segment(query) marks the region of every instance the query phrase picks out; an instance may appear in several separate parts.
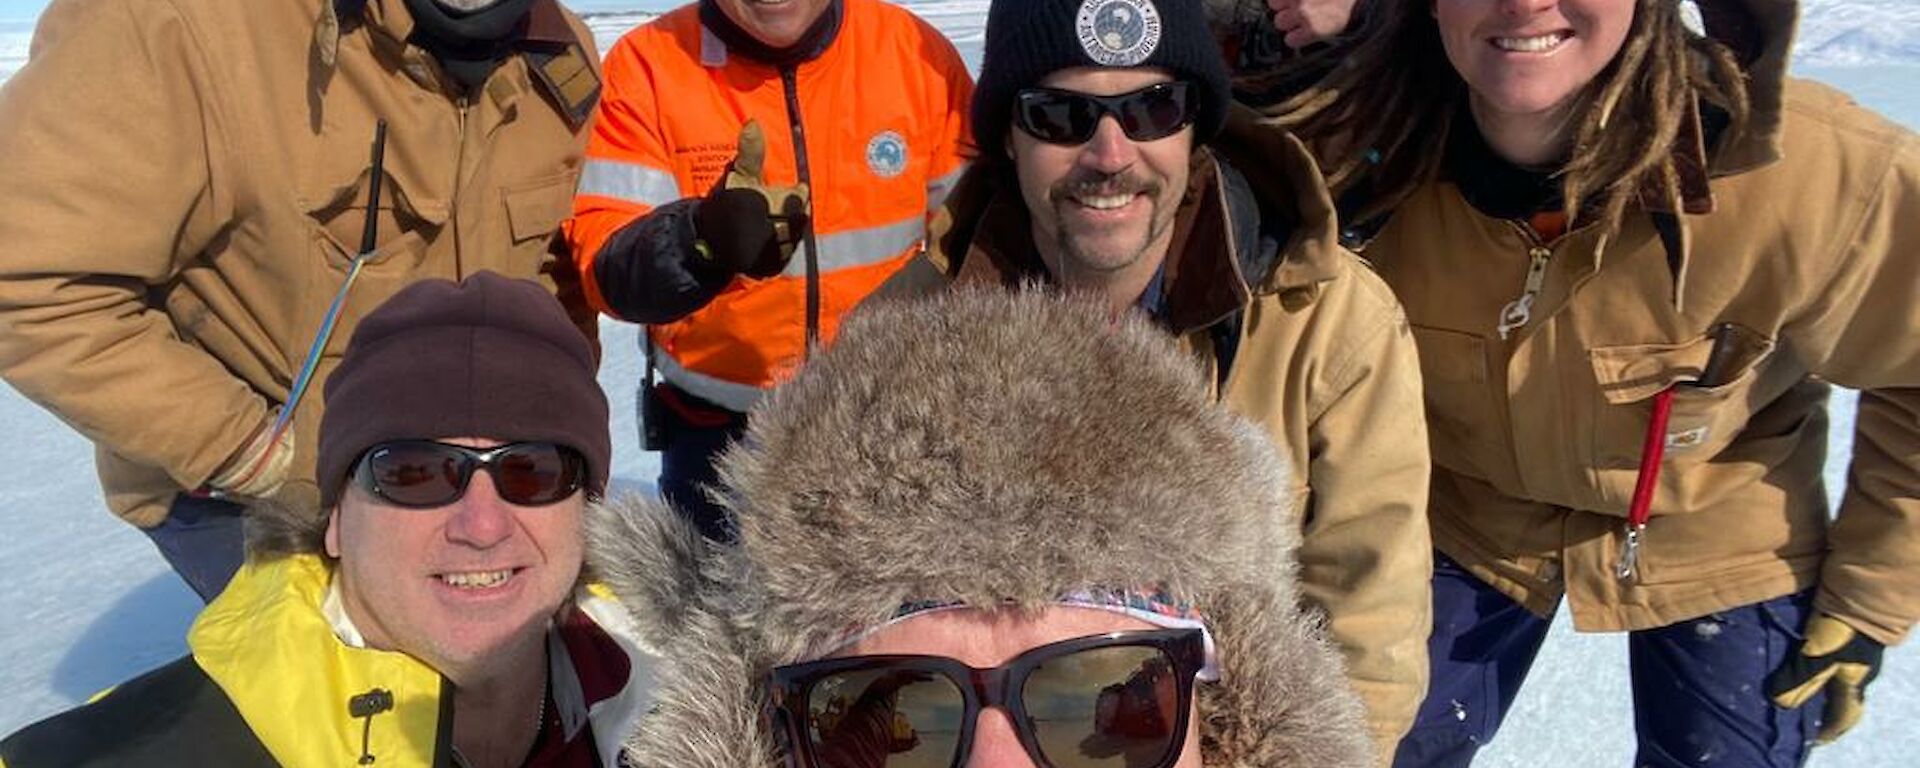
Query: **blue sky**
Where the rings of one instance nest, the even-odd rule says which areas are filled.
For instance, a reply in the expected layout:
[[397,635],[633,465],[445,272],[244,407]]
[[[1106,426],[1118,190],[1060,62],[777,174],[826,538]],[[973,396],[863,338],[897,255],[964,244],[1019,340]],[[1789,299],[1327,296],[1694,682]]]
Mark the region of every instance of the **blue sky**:
[[46,4],[46,0],[0,0],[0,19],[26,19],[36,17]]

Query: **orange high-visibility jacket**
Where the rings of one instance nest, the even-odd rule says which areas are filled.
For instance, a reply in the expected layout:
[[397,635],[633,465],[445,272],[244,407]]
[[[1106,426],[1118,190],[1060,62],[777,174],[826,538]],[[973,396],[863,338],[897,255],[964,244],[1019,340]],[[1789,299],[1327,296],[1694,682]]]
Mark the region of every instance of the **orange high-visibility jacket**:
[[784,273],[764,280],[739,275],[705,306],[676,321],[648,327],[654,362],[667,382],[711,402],[743,413],[802,361],[807,342],[809,290],[817,290],[819,340],[830,342],[841,318],[923,247],[928,219],[962,169],[972,82],[951,42],[912,13],[877,0],[844,0],[840,30],[821,55],[785,70],[734,53],[701,22],[697,4],[687,5],[626,34],[605,57],[605,84],[569,229],[569,238],[591,302],[612,315],[593,268],[602,245],[622,228],[668,202],[705,196],[733,158],[740,129],[750,119],[758,120],[768,137],[764,181],[772,186],[805,182],[811,189],[812,237],[797,250]]

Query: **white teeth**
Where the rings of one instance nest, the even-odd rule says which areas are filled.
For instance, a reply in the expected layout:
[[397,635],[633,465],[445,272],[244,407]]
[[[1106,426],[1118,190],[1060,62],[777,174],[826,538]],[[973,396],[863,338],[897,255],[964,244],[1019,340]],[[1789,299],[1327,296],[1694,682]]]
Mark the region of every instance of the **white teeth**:
[[1550,34],[1530,37],[1508,38],[1510,37],[1494,38],[1493,42],[1495,46],[1505,50],[1519,52],[1543,52],[1553,49],[1566,40],[1568,36],[1563,31]]
[[1120,208],[1125,206],[1133,200],[1134,195],[1113,195],[1111,196],[1100,196],[1078,197],[1076,201],[1086,207],[1098,210],[1111,210]]
[[495,586],[510,578],[513,572],[511,569],[494,571],[466,573],[452,573],[439,575],[440,580],[452,587],[466,589],[479,589]]

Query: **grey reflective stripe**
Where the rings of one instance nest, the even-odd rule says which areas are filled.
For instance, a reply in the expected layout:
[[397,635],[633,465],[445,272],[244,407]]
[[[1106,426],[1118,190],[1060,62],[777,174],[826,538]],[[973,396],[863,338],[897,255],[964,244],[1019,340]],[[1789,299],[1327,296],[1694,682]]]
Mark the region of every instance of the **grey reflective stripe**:
[[[893,223],[870,228],[829,234],[817,238],[820,250],[819,268],[824,273],[847,268],[880,263],[896,257],[923,240],[925,236],[926,224],[924,217],[915,215],[910,218]],[[806,245],[802,242],[782,273],[791,277],[804,277],[806,270]]]
[[701,27],[702,38],[701,57],[702,66],[710,68],[719,68],[727,65],[728,51],[724,42],[704,24]]
[[929,182],[927,186],[927,209],[930,213],[940,207],[959,180],[969,168],[968,164],[962,163],[953,171]]
[[648,166],[618,161],[594,159],[586,161],[577,194],[609,197],[654,207],[675,201],[682,197],[677,181],[671,173]]
[[664,380],[697,397],[736,412],[745,413],[758,403],[766,391],[758,387],[734,382],[687,370],[669,354],[655,345],[653,358],[658,372]]

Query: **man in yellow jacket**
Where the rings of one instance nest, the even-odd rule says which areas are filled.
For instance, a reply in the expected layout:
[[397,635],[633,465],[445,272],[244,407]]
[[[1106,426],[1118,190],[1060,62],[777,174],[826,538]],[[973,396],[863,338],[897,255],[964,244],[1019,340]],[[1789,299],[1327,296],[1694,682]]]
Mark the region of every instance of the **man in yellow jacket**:
[[255,510],[262,532],[234,583],[198,618],[189,634],[192,655],[130,681],[82,708],[42,721],[0,741],[0,761],[17,768],[78,765],[283,766],[613,766],[649,695],[632,626],[608,593],[582,583],[584,512],[606,487],[610,449],[607,402],[596,381],[594,352],[550,294],[535,283],[482,272],[460,283],[422,280],[365,318],[326,387],[327,411],[318,431],[324,519],[308,510]]
[[930,258],[913,263],[883,290],[890,296],[949,281],[1014,285],[1032,278],[1105,296],[1116,312],[1144,311],[1175,335],[1210,369],[1216,399],[1265,428],[1293,465],[1301,504],[1273,511],[1274,523],[1302,528],[1301,593],[1322,612],[1365,704],[1376,745],[1385,756],[1409,726],[1425,689],[1431,553],[1425,513],[1429,468],[1416,352],[1398,303],[1364,263],[1337,245],[1333,208],[1313,162],[1292,139],[1231,109],[1223,64],[1197,0],[1038,0],[996,3],[990,12],[973,125],[982,156],[949,198],[951,228],[938,232]]
[[746,412],[804,359],[811,344],[831,342],[841,317],[921,249],[928,221],[962,168],[970,79],[954,47],[931,25],[881,0],[792,0],[779,4],[732,0],[699,0],[627,34],[607,56],[607,90],[593,130],[569,236],[588,296],[598,308],[620,319],[647,324],[648,385],[656,370],[664,383],[642,390],[648,448],[662,450],[661,491],[713,538],[730,538],[731,526],[700,490],[713,479],[712,457],[740,432]]
[[[572,192],[599,78],[588,30],[553,0],[56,0],[40,19],[30,61],[0,89],[0,154],[6,166],[0,211],[0,377],[93,441],[107,506],[150,534],[173,568],[206,600],[215,596],[241,562],[240,506],[232,500],[281,494],[311,505],[318,397],[294,402],[298,381],[322,381],[359,318],[412,281],[492,270],[519,278],[541,277],[557,294],[578,294],[552,248]],[[334,301],[348,283],[331,338],[321,333]],[[371,160],[382,120],[381,164]]]

